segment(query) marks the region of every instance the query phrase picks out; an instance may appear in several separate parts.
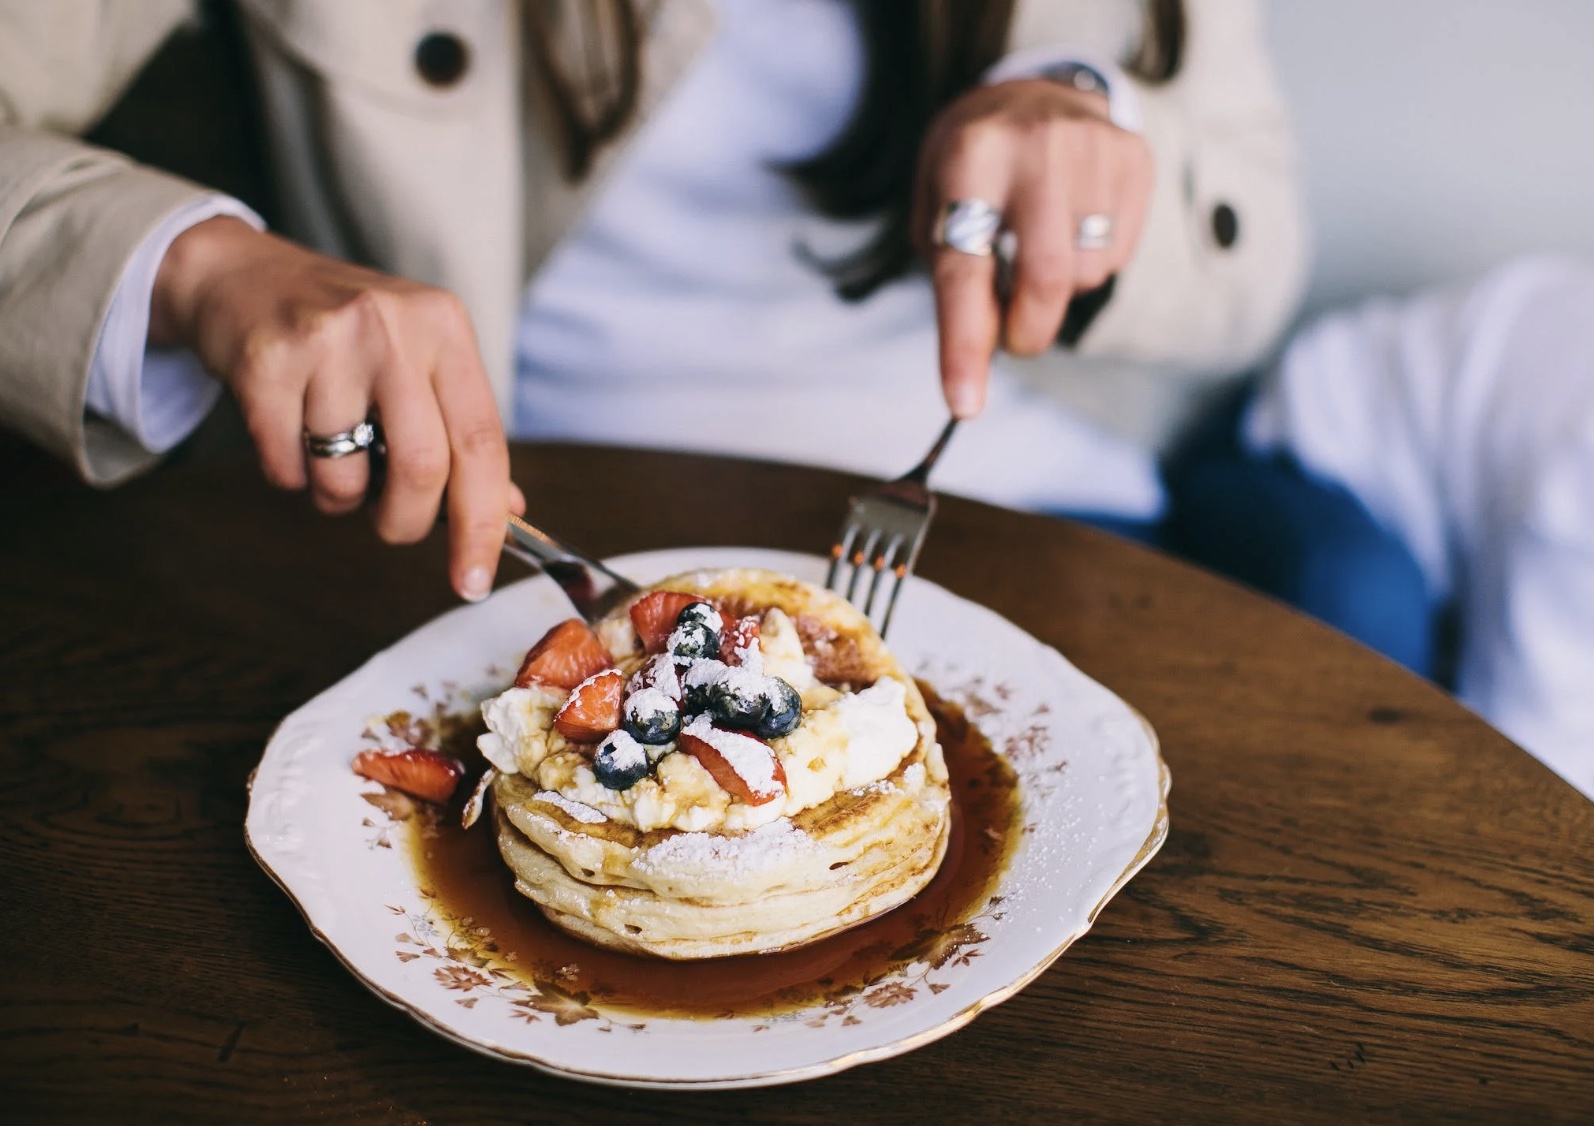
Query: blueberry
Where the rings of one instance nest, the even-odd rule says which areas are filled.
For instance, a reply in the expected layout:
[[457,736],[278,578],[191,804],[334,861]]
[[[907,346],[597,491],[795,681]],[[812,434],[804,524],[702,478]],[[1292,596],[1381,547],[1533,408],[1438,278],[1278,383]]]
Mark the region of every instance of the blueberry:
[[723,628],[724,620],[719,611],[708,602],[696,602],[685,607],[677,617],[676,624],[678,626],[689,621],[695,621],[707,626],[718,635]]
[[734,728],[752,729],[762,722],[768,710],[770,701],[765,688],[765,678],[741,668],[731,668],[715,681],[710,691],[709,709],[715,719],[726,726]]
[[667,644],[669,652],[678,660],[706,659],[716,656],[719,650],[720,639],[718,631],[706,623],[686,616],[685,610],[683,616],[669,637]]
[[682,696],[682,710],[686,715],[699,714],[710,710],[713,686],[726,674],[727,666],[717,660],[693,661],[690,666],[680,677]]
[[680,711],[675,701],[664,691],[658,688],[643,688],[628,695],[623,708],[622,717],[625,730],[638,742],[645,745],[658,745],[670,742],[675,738],[681,727]]
[[768,739],[789,734],[799,725],[802,714],[802,703],[799,694],[789,683],[778,677],[768,677],[765,682],[764,693],[767,704],[766,712],[753,729],[760,738]]
[[626,686],[627,695],[649,688],[661,690],[674,701],[679,701],[681,697],[680,675],[672,658],[667,654],[660,653],[650,658],[633,673]]
[[712,686],[707,684],[686,687],[683,694],[682,711],[684,715],[695,715],[710,711]]
[[628,789],[648,774],[651,765],[645,748],[623,729],[608,734],[599,746],[594,756],[592,768],[597,781],[607,788],[618,791]]

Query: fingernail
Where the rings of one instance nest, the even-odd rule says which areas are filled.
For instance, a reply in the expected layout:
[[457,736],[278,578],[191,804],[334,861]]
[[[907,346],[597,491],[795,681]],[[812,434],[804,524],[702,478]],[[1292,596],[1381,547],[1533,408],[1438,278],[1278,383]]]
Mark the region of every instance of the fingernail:
[[468,570],[462,578],[460,593],[465,600],[475,603],[484,600],[491,591],[492,574],[487,567],[477,566]]
[[958,418],[970,418],[977,414],[980,408],[980,395],[977,387],[970,384],[958,384],[951,387],[949,396],[951,412]]

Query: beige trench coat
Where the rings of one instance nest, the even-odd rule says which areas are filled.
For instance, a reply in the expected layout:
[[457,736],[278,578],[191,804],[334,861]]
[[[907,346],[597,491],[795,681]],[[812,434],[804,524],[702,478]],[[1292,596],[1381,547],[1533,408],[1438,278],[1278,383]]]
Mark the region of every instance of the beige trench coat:
[[[517,0],[238,0],[259,75],[287,233],[315,247],[455,291],[469,307],[502,410],[511,398],[513,324],[525,284],[578,219],[625,144],[610,145],[587,181],[572,187],[561,177],[526,74]],[[1146,131],[1159,168],[1142,247],[1078,346],[1041,360],[1039,376],[1068,405],[1138,439],[1155,441],[1181,418],[1203,378],[1253,363],[1287,322],[1300,289],[1307,253],[1290,136],[1265,56],[1255,0],[1186,0],[1190,23],[1183,70],[1171,84],[1141,91]],[[203,189],[75,139],[103,115],[166,37],[192,15],[191,0],[0,0],[0,421],[74,464],[89,482],[113,484],[154,460],[119,429],[85,412],[85,387],[100,325],[125,263],[149,231]],[[1140,30],[1135,0],[1019,0],[1010,48],[1063,44],[1121,56]],[[712,0],[658,0],[648,25],[639,129],[714,31]],[[467,65],[452,83],[427,82],[416,62],[419,41],[441,31],[464,43]],[[1214,216],[1223,207],[1238,217],[1238,238],[1228,245]]]

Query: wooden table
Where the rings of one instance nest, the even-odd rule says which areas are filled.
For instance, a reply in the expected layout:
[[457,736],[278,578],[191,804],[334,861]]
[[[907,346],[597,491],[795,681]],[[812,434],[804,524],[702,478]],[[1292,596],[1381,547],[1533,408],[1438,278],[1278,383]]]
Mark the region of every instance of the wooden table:
[[[383,548],[362,520],[325,521],[244,467],[172,469],[108,495],[72,484],[7,482],[0,500],[0,705],[4,952],[0,1117],[8,1121],[612,1122],[1133,1120],[1576,1119],[1594,1115],[1594,806],[1436,689],[1311,621],[1164,557],[1066,523],[948,501],[923,556],[922,574],[1019,622],[1141,709],[1159,730],[1174,779],[1171,835],[1160,855],[1104,912],[1095,929],[1026,991],[952,1036],[903,1057],[782,1090],[692,1094],[618,1091],[553,1078],[470,1054],[396,1014],[343,970],[244,850],[245,780],[279,718],[451,603],[440,536],[415,549]],[[573,448],[518,449],[515,470],[545,524],[604,554],[694,543],[824,549],[853,481],[834,475],[720,460]]]

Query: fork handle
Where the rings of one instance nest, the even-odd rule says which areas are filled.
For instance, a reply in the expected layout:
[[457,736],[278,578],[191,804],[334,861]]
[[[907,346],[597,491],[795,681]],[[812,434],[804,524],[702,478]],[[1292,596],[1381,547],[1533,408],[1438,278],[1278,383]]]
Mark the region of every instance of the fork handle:
[[924,486],[930,474],[949,442],[960,420],[954,417],[949,419],[934,443],[921,462],[900,479],[904,481],[911,481]]

